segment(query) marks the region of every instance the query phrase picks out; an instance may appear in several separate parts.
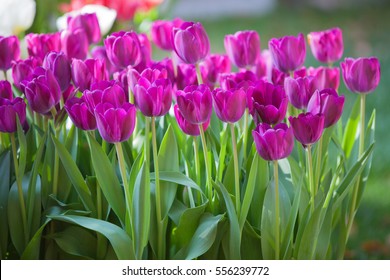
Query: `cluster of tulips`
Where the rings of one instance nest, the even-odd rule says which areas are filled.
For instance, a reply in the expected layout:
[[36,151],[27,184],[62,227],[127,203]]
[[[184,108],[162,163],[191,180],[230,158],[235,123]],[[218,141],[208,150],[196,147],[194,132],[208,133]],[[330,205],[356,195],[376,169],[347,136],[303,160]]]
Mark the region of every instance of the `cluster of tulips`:
[[[95,45],[102,39],[96,14],[83,14],[68,19],[67,29],[53,34],[28,34],[25,38],[29,58],[20,59],[20,44],[17,36],[0,37],[0,69],[4,71],[5,80],[0,81],[0,117],[2,172],[10,177],[3,184],[9,194],[8,211],[15,198],[18,216],[17,227],[10,221],[9,231],[12,241],[1,248],[3,258],[16,249],[16,256],[24,258],[66,258],[73,256],[92,258],[276,258],[342,258],[369,169],[372,149],[374,114],[369,123],[366,136],[365,113],[365,96],[379,86],[380,66],[377,58],[346,58],[341,64],[342,77],[349,90],[360,95],[345,127],[340,121],[346,97],[338,94],[340,79],[340,68],[333,66],[343,55],[342,31],[338,28],[308,34],[308,43],[314,57],[325,66],[305,68],[306,44],[303,34],[270,39],[268,49],[261,51],[259,34],[255,31],[241,31],[224,37],[225,54],[210,54],[209,38],[201,23],[187,22],[180,19],[154,21],[149,35],[122,31],[106,36],[102,46]],[[66,234],[91,238],[97,244],[97,252],[87,255],[74,247]],[[152,60],[151,42],[171,55],[158,62]],[[355,157],[351,156],[357,134],[360,147]],[[6,156],[12,150],[14,167],[7,165]],[[31,187],[40,197],[34,209]],[[41,215],[35,224],[34,215],[29,211],[38,211]],[[202,143],[203,156],[199,151],[198,140]],[[7,226],[1,234],[9,236]],[[332,142],[337,149],[329,150]],[[337,231],[340,239],[332,235]],[[79,205],[73,210],[72,203]],[[64,223],[74,224],[67,228]]]

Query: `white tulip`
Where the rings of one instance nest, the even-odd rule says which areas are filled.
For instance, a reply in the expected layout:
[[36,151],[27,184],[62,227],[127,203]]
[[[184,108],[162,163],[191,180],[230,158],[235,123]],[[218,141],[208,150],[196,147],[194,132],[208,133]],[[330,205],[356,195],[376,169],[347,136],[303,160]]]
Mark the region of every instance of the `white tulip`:
[[31,27],[36,13],[36,4],[34,0],[0,0],[0,35],[3,36],[17,35]]
[[67,17],[73,17],[80,14],[96,13],[98,20],[102,36],[109,32],[115,21],[117,13],[114,9],[111,9],[101,5],[86,5],[79,10],[75,10],[65,14],[57,19],[56,23],[58,30],[63,30],[67,28]]

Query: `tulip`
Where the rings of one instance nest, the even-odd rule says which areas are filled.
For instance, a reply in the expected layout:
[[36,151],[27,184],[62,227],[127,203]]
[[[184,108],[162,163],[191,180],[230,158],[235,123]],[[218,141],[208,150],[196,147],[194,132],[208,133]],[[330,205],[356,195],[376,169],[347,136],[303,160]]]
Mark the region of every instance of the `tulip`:
[[168,51],[172,51],[173,49],[172,34],[173,28],[178,27],[184,22],[179,18],[177,18],[172,21],[166,20],[157,20],[152,23],[151,30],[151,38],[154,44],[155,44],[161,49]]
[[31,57],[24,60],[20,60],[13,63],[12,68],[12,76],[14,84],[17,88],[23,92],[24,92],[24,88],[23,90],[22,87],[21,83],[23,80],[27,80],[33,75],[34,69],[40,65],[40,62],[35,57]]
[[119,106],[115,106],[110,103],[102,103],[97,105],[95,109],[95,115],[97,123],[97,127],[102,138],[106,141],[110,143],[116,143],[126,141],[129,139],[134,130],[136,118],[136,110],[134,105],[130,103],[126,102]]
[[17,123],[16,116],[19,120],[19,121],[24,129],[27,130],[28,126],[26,118],[26,104],[22,98],[18,97],[14,99],[9,99],[0,97],[0,132],[12,133],[17,131]]
[[83,96],[85,96],[85,100],[87,104],[89,109],[93,112],[97,105],[101,103],[109,103],[116,107],[118,107],[129,101],[125,92],[121,86],[116,83],[105,81],[101,81],[100,83],[94,84],[91,88],[91,90],[87,90],[83,92]]
[[323,63],[327,63],[329,64],[335,62],[341,58],[343,53],[343,43],[342,32],[340,28],[334,28],[318,32],[312,32],[308,34],[308,42],[314,57],[319,61]]
[[262,122],[266,123],[271,125],[279,123],[284,119],[287,109],[288,104],[288,100],[285,92],[282,86],[274,86],[273,84],[259,80],[255,85],[249,92],[248,99],[248,107],[251,114],[254,120],[256,125]]
[[219,78],[220,74],[225,73],[230,73],[231,71],[231,65],[228,56],[224,55],[214,54],[206,57],[206,59],[200,63],[200,68],[202,76],[204,83],[208,85],[213,89],[215,85],[219,83]]
[[70,32],[74,32],[78,29],[83,29],[85,32],[89,44],[96,43],[100,41],[101,37],[101,33],[97,16],[95,13],[87,13],[83,14],[80,14],[73,17],[68,17],[67,20],[67,28]]
[[173,28],[173,43],[175,52],[181,60],[188,64],[197,64],[206,57],[209,53],[210,49],[210,45],[208,37],[206,32],[203,27],[201,23],[188,22],[184,22],[179,28]]
[[288,157],[291,153],[293,149],[294,145],[294,138],[292,128],[287,126],[285,123],[281,123],[272,128],[269,124],[261,123],[252,131],[252,135],[255,143],[256,149],[259,154],[264,160],[271,161],[282,159]]
[[12,36],[6,37],[0,36],[0,70],[5,71],[9,70],[12,66],[12,62],[18,60],[20,56],[20,46],[18,38],[16,36]]
[[328,88],[332,88],[336,90],[337,92],[340,82],[340,70],[338,67],[332,68],[324,67],[320,67],[316,68],[310,67],[307,71],[307,75],[315,77],[314,78],[314,82],[315,86],[314,87],[319,90],[325,89]]
[[226,52],[230,59],[233,64],[239,68],[244,68],[255,65],[257,60],[260,55],[260,38],[257,32],[252,30],[248,31],[239,31],[232,35],[226,35],[224,39],[224,45]]
[[107,37],[104,41],[108,57],[113,64],[122,69],[126,68],[128,66],[134,66],[138,65],[141,61],[141,45],[138,36],[135,32],[129,32],[119,31],[121,32],[116,32]]
[[229,90],[225,90],[218,88],[212,92],[212,96],[214,101],[214,108],[218,118],[225,122],[234,123],[241,119],[243,115],[246,108],[246,92],[242,89]]
[[113,80],[118,84],[126,91],[130,90],[129,89],[128,76],[128,70],[126,69],[122,69],[124,70],[113,73]]
[[177,103],[181,113],[186,120],[191,123],[199,125],[206,122],[211,118],[212,110],[212,98],[210,90],[208,86],[204,85],[197,86],[188,86],[181,90],[177,91]]
[[85,31],[83,29],[79,28],[79,29],[72,31],[66,30],[62,31],[61,35],[61,39],[62,51],[70,58],[84,59],[87,57],[88,51],[89,46]]
[[61,49],[61,35],[58,31],[57,33],[45,34],[37,34],[31,33],[26,35],[25,38],[27,45],[27,50],[30,57],[36,57],[42,62],[47,53],[52,51],[59,52]]
[[340,118],[342,114],[344,105],[345,97],[343,96],[338,96],[337,92],[333,89],[329,88],[330,89],[326,89],[319,91],[317,90],[313,95],[309,101],[307,110],[314,115],[319,114],[323,115],[325,120],[324,121],[324,128],[327,128],[335,124]]
[[108,79],[108,73],[106,72],[104,60],[96,59],[88,59],[84,61],[77,59],[73,59],[72,62],[71,72],[74,85],[81,91],[83,91],[90,88],[91,84],[100,81]]
[[280,38],[274,38],[269,41],[269,47],[275,67],[279,70],[286,73],[297,69],[303,65],[305,58],[306,54],[306,50],[304,37],[301,32],[297,37],[293,36],[287,36]]
[[222,89],[233,89],[242,88],[246,91],[250,88],[254,86],[257,81],[257,77],[256,76],[253,72],[249,71],[245,71],[246,72],[220,74],[220,85]]
[[83,92],[83,96],[86,104],[88,108],[91,112],[94,112],[95,109],[98,104],[102,103],[102,100],[103,90],[99,89],[95,89],[91,90],[86,90]]
[[167,73],[166,69],[157,69],[147,68],[141,72],[136,71],[138,70],[133,69],[129,69],[127,73],[127,77],[130,89],[134,91],[135,86],[138,84],[140,79],[143,78],[152,83],[159,79],[166,79],[167,77]]
[[11,86],[11,84],[6,80],[2,81],[0,81],[0,98],[2,98],[9,99],[9,100],[13,99],[13,94]]
[[80,97],[82,98],[73,97],[68,100],[65,104],[65,108],[70,118],[75,125],[77,127],[83,130],[95,130],[97,127],[96,120],[94,115],[90,109],[88,107],[85,96]]
[[34,72],[34,78],[30,81],[26,81],[22,82],[25,89],[25,95],[28,101],[29,106],[35,111],[41,114],[45,114],[49,112],[57,104],[58,104],[61,98],[61,90],[59,85],[54,75],[51,70],[45,69],[38,67]]
[[[177,104],[174,107],[174,113],[178,124],[180,128],[185,134],[193,136],[198,136],[200,135],[199,126],[195,124],[193,124],[187,121],[183,116]],[[202,126],[204,131],[206,131],[210,123],[210,118],[209,120],[203,123]]]
[[36,12],[36,1],[32,0],[1,0],[0,19],[0,34],[7,36],[12,35],[18,35],[30,28],[33,23]]
[[143,71],[145,69],[150,66],[151,61],[152,49],[151,44],[146,34],[142,33],[137,35],[140,43],[140,54],[141,58],[139,63],[135,66],[133,67],[139,71]]
[[360,58],[356,59],[350,58],[346,58],[341,64],[342,71],[343,77],[345,84],[349,90],[356,93],[360,93],[367,94],[371,92],[378,86],[380,79],[380,65],[379,60],[375,57],[371,57],[369,58]]
[[289,119],[292,128],[296,139],[304,146],[307,146],[313,144],[319,140],[322,134],[324,127],[324,123],[325,119],[323,115],[320,114],[314,115],[311,113],[302,113],[297,117],[290,116]]
[[104,46],[96,46],[91,50],[91,54],[92,58],[97,59],[104,60],[109,76],[116,72],[122,70],[118,68],[118,67],[111,63],[111,62],[108,58],[106,50]]
[[51,52],[46,55],[42,66],[46,69],[50,69],[53,73],[57,80],[59,85],[62,92],[66,90],[69,87],[71,79],[71,70],[70,63],[66,55],[62,52]]
[[280,71],[275,67],[273,67],[271,71],[271,82],[275,85],[284,86],[285,82],[285,79],[290,76],[287,73]]
[[178,64],[177,67],[176,86],[178,90],[181,90],[190,85],[196,85],[198,84],[197,77],[196,69],[194,65],[190,64]]
[[273,63],[271,55],[268,49],[266,49],[261,52],[256,61],[254,66],[250,69],[256,75],[257,79],[265,79],[269,81],[271,81],[271,77],[273,65]]
[[308,76],[302,78],[300,77],[295,79],[290,77],[285,78],[284,87],[289,100],[293,106],[299,109],[306,109],[308,103],[311,97],[316,89],[314,81],[314,77]]
[[172,59],[168,58],[161,59],[163,60],[153,62],[153,60],[150,64],[150,68],[162,71],[164,68],[165,70],[163,71],[167,71],[167,77],[171,82],[173,84],[175,83],[175,79],[174,68]]

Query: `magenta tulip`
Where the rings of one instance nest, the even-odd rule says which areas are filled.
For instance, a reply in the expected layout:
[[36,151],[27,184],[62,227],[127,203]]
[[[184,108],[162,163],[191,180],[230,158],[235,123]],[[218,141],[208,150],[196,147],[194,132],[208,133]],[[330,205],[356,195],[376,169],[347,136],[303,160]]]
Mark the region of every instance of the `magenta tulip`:
[[200,63],[200,67],[201,73],[203,80],[203,82],[213,88],[218,84],[219,84],[219,78],[220,74],[226,73],[230,73],[231,71],[231,66],[230,61],[227,55],[212,54],[212,55],[207,56],[205,60]]
[[323,115],[319,114],[314,115],[311,113],[302,113],[297,117],[290,116],[289,119],[295,138],[304,146],[313,144],[319,140],[322,134],[324,127],[324,123],[325,119]]
[[308,34],[308,42],[314,57],[319,61],[323,63],[329,63],[327,64],[333,63],[340,59],[343,54],[343,41],[342,32],[340,28],[334,28],[326,30],[317,32],[312,32]]
[[85,31],[83,29],[79,28],[78,30],[72,31],[66,30],[62,31],[61,36],[61,44],[62,50],[67,56],[69,58],[85,59],[87,57],[89,46]]
[[193,86],[198,85],[196,70],[195,66],[191,64],[186,64],[182,63],[182,64],[177,65],[177,75],[175,80],[176,82],[176,86],[178,90],[183,90],[186,86],[195,85]]
[[218,88],[212,92],[212,96],[214,101],[214,107],[216,114],[221,121],[232,123],[236,122],[240,120],[246,108],[246,92],[242,89],[229,90],[225,90]]
[[29,80],[32,76],[35,68],[39,66],[40,66],[40,62],[37,58],[33,57],[31,57],[24,60],[20,60],[13,63],[12,68],[12,76],[14,84],[17,88],[23,92],[25,91],[22,87],[21,82],[25,80]]
[[73,82],[76,87],[81,91],[83,91],[90,88],[91,84],[100,81],[108,79],[108,74],[106,70],[104,60],[96,59],[88,59],[84,61],[77,59],[73,59],[72,62],[71,73]]
[[71,71],[70,62],[67,57],[63,52],[51,52],[46,55],[42,66],[46,69],[50,69],[53,73],[57,80],[59,85],[62,92],[66,90],[69,87],[71,79]]
[[6,37],[0,36],[0,70],[5,71],[9,70],[12,66],[12,62],[15,61],[19,60],[20,56],[20,44],[18,39],[16,36],[12,36]]
[[320,67],[316,68],[310,67],[307,71],[307,75],[312,76],[314,77],[314,81],[315,87],[316,89],[320,90],[328,88],[332,88],[336,90],[337,92],[340,82],[340,69],[337,67],[332,68],[326,67]]
[[151,38],[154,44],[161,49],[168,51],[172,51],[174,47],[173,48],[172,36],[173,28],[178,27],[184,22],[181,19],[177,18],[172,21],[166,20],[157,20],[152,23],[151,30]]
[[379,60],[375,57],[371,57],[369,58],[360,58],[356,59],[350,58],[346,58],[341,64],[342,71],[343,77],[345,84],[349,90],[356,93],[360,93],[367,94],[373,91],[378,86],[380,79],[380,65]]
[[65,104],[65,108],[70,118],[75,125],[77,127],[83,130],[95,130],[97,127],[95,116],[88,106],[86,100],[85,96],[80,97],[82,98],[73,97],[67,100]]
[[104,60],[108,74],[111,75],[116,72],[121,70],[121,69],[113,64],[108,58],[106,50],[104,46],[96,46],[91,50],[91,54],[92,58],[97,59]]
[[[180,128],[185,134],[193,136],[200,136],[199,125],[193,124],[187,121],[183,116],[177,104],[174,107],[174,113],[178,124]],[[210,118],[209,120],[203,123],[202,126],[204,131],[206,131],[210,123]]]
[[80,14],[73,17],[68,17],[67,20],[67,28],[70,32],[74,32],[78,29],[83,29],[85,32],[88,42],[88,44],[96,43],[100,41],[101,37],[101,33],[99,24],[98,19],[95,13],[90,13],[92,14]]
[[59,52],[61,49],[61,34],[58,32],[55,33],[47,34],[37,34],[31,33],[26,35],[25,38],[27,45],[28,53],[30,57],[35,57],[39,58],[41,63],[48,52],[54,51]]
[[258,80],[256,76],[253,72],[249,71],[243,71],[245,72],[231,73],[221,74],[220,77],[220,84],[221,88],[226,89],[232,89],[243,88],[247,92],[248,88],[253,87]]
[[13,94],[12,90],[11,85],[7,80],[3,80],[1,81],[0,82],[0,98],[2,98],[9,99],[9,100],[13,99]]
[[0,97],[0,132],[8,133],[12,133],[17,131],[17,117],[25,131],[28,129],[28,126],[26,118],[26,104],[22,98],[18,97],[14,99],[9,99]]
[[256,149],[259,154],[264,160],[271,161],[282,159],[288,157],[291,153],[293,149],[294,145],[294,138],[292,128],[287,126],[285,123],[281,123],[272,128],[269,124],[261,123],[252,131],[252,135],[255,143]]
[[314,77],[307,76],[305,77],[301,77],[295,78],[287,77],[284,83],[284,87],[289,100],[293,106],[299,109],[306,109],[309,101],[311,97],[316,89],[315,81]]

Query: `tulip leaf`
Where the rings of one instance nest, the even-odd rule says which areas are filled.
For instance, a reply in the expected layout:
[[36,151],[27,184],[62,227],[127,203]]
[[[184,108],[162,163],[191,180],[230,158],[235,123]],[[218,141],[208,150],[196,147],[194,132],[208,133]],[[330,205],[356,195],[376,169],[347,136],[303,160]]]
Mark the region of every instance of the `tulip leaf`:
[[18,118],[17,119],[17,130],[19,142],[19,168],[18,172],[19,176],[23,176],[25,171],[26,166],[27,154],[28,150],[27,149],[27,144],[26,135],[25,135],[22,127]]
[[1,259],[5,259],[8,245],[8,215],[7,213],[8,205],[9,187],[10,183],[11,161],[11,153],[8,149],[0,155],[0,179],[1,177],[0,184],[0,224],[2,225],[0,229],[0,245],[1,253],[0,255]]
[[41,238],[43,231],[48,223],[50,222],[50,219],[46,219],[46,220],[35,233],[29,242],[26,248],[21,256],[21,259],[26,260],[38,260],[39,258],[39,252],[40,248]]
[[347,122],[346,126],[344,130],[344,134],[342,146],[347,158],[349,158],[351,154],[352,150],[353,147],[356,141],[357,134],[357,130],[359,125],[360,115],[360,100],[361,99],[357,98]]
[[93,166],[96,174],[97,179],[105,197],[115,213],[124,225],[126,208],[125,203],[124,194],[117,177],[107,156],[104,152],[101,147],[92,136],[88,135],[88,142],[91,150],[91,154]]
[[261,238],[260,236],[252,226],[247,222],[246,221],[242,231],[241,248],[241,255],[242,259],[244,259],[257,260],[262,259],[261,248]]
[[[189,178],[185,175],[179,172],[173,171],[160,171],[159,176],[160,180],[163,181],[175,183],[192,188],[196,190],[197,190],[203,194],[202,190],[201,189],[193,180]],[[152,180],[155,180],[155,174],[151,172],[150,176]]]
[[81,226],[81,227],[95,231],[105,236],[110,242],[119,260],[124,260],[135,259],[135,254],[131,239],[123,229],[109,222],[88,217],[79,216],[71,215],[49,215],[48,218]]

